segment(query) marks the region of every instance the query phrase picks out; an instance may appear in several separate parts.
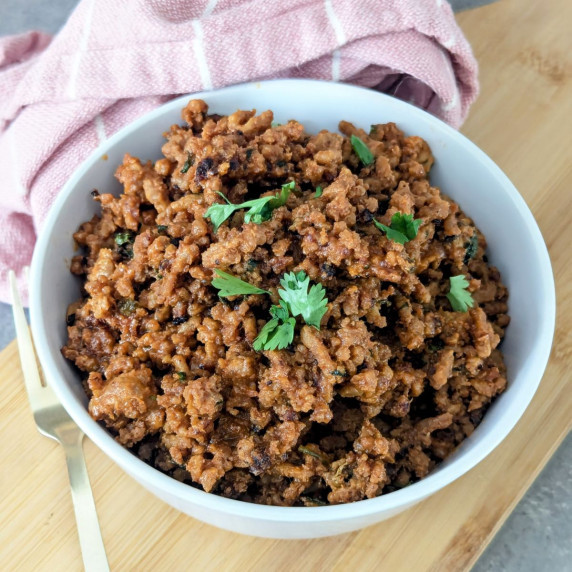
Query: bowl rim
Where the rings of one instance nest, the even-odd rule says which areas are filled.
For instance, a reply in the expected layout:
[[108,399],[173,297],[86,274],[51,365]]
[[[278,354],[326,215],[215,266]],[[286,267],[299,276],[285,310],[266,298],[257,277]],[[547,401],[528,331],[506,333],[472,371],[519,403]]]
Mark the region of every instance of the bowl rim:
[[[294,522],[317,523],[341,518],[345,520],[394,510],[416,503],[452,482],[474,467],[496,448],[518,422],[536,392],[549,358],[555,326],[555,286],[549,255],[543,238],[536,222],[526,203],[510,180],[489,156],[461,133],[427,112],[403,101],[370,89],[328,81],[300,79],[277,79],[235,85],[211,91],[206,91],[180,96],[143,115],[100,144],[77,168],[58,194],[44,222],[34,251],[30,279],[30,301],[31,323],[38,357],[49,383],[68,412],[88,437],[112,460],[151,489],[161,491],[195,505],[236,516],[273,522]],[[417,120],[428,124],[435,129],[438,136],[442,131],[472,155],[494,177],[496,182],[508,195],[514,207],[525,221],[541,265],[539,271],[546,296],[535,344],[527,362],[529,367],[519,375],[527,375],[529,388],[527,394],[509,402],[497,424],[496,430],[475,444],[469,456],[451,460],[411,486],[373,498],[345,504],[316,507],[287,507],[257,504],[222,497],[184,484],[148,465],[116,441],[108,432],[89,416],[87,409],[79,405],[64,380],[60,378],[56,362],[44,340],[48,332],[41,308],[40,287],[44,260],[59,212],[86,172],[115,144],[153,119],[174,108],[179,109],[191,98],[201,98],[208,102],[214,94],[270,87],[296,91],[317,87],[336,91],[349,97],[359,92],[361,97],[372,97],[389,108],[404,109]]]

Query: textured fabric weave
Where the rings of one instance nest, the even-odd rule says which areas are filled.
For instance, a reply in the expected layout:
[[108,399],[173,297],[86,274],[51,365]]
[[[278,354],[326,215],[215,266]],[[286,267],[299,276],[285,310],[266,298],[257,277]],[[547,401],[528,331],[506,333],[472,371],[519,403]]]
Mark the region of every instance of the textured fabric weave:
[[469,45],[456,24],[450,5],[443,0],[134,0],[125,3],[113,0],[82,0],[58,35],[53,38],[38,32],[0,38],[0,171],[3,175],[0,198],[0,300],[7,300],[7,268],[14,268],[18,275],[30,261],[36,236],[55,196],[78,165],[106,138],[136,118],[177,95],[211,89],[252,80],[293,77],[342,81],[385,91],[424,108],[456,127],[460,126],[478,93],[477,66]]

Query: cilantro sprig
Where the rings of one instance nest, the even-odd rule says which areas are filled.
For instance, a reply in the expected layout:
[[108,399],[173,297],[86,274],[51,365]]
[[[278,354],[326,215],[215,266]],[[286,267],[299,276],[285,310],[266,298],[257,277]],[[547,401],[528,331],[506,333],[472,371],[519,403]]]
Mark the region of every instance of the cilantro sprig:
[[[253,347],[256,351],[282,349],[288,346],[293,341],[297,315],[302,317],[305,323],[314,327],[319,330],[321,320],[327,310],[328,301],[324,287],[320,284],[310,285],[310,279],[305,272],[301,271],[296,273],[292,272],[285,274],[280,281],[281,288],[277,289],[280,298],[279,305],[275,305],[270,308],[271,319],[266,323],[254,341]],[[239,295],[262,294],[270,294],[268,290],[261,289],[223,271],[215,269],[217,277],[212,280],[212,285],[219,290],[219,296],[224,297]]]
[[272,319],[267,322],[254,341],[253,346],[255,351],[268,350],[284,349],[293,341],[296,322],[294,317],[290,317],[288,307],[284,301],[280,301],[280,306],[271,306],[270,311]]
[[272,318],[262,329],[254,342],[253,347],[256,351],[266,350],[283,349],[292,343],[294,337],[295,317],[301,315],[305,322],[319,330],[321,319],[327,311],[328,301],[325,290],[321,284],[310,285],[310,280],[304,271],[296,273],[292,272],[285,274],[280,281],[282,288],[277,290],[280,297],[280,306],[272,306],[270,310]]
[[450,290],[447,296],[454,311],[459,312],[467,312],[468,308],[474,307],[475,303],[470,292],[467,291],[469,283],[464,275],[459,275],[450,277]]
[[417,236],[418,230],[423,221],[422,219],[413,220],[413,215],[409,214],[404,214],[397,212],[392,217],[390,226],[383,225],[374,219],[374,223],[377,228],[385,233],[388,239],[403,245]]
[[281,299],[286,302],[290,311],[294,317],[301,315],[307,324],[319,329],[321,319],[327,310],[326,307],[328,302],[325,289],[321,284],[316,284],[310,287],[310,278],[302,271],[297,273],[289,272],[279,281],[283,288],[278,290]]
[[214,269],[218,277],[213,279],[211,283],[215,288],[219,289],[219,296],[224,297],[239,295],[262,294],[269,294],[268,290],[261,289],[250,284],[238,278],[218,269]]
[[250,223],[251,222],[259,224],[270,219],[272,215],[272,211],[286,203],[291,191],[295,189],[295,182],[292,181],[283,185],[279,194],[267,196],[237,204],[230,203],[225,195],[219,191],[218,193],[227,204],[215,204],[211,205],[205,214],[203,218],[210,218],[216,232],[222,223],[228,219],[235,211],[243,209],[248,209],[244,217],[244,223]]
[[352,134],[350,139],[353,149],[359,158],[362,163],[366,166],[371,165],[374,161],[374,156],[366,144],[358,137]]

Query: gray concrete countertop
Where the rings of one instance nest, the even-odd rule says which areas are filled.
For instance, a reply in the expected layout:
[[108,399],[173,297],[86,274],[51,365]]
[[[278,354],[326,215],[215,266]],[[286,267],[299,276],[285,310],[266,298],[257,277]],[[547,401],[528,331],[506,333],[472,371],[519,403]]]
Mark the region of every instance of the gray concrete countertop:
[[[572,469],[572,439],[570,435],[553,457],[481,557],[474,568],[474,572],[563,572],[572,570]],[[78,0],[25,0],[0,0],[0,35],[15,34],[31,29],[39,29],[53,34],[61,27],[76,4]],[[9,305],[0,303],[0,349],[4,348],[15,336]],[[452,0],[451,4],[457,11],[488,3],[492,0]]]

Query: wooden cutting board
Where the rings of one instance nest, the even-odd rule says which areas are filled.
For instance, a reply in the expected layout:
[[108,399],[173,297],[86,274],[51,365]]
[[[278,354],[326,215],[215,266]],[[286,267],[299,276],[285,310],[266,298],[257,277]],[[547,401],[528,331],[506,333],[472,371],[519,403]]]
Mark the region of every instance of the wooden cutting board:
[[[484,462],[456,482],[414,508],[374,527],[337,537],[304,541],[279,541],[246,537],[212,528],[175,511],[145,491],[88,442],[84,444],[102,530],[112,570],[312,570],[381,569],[395,571],[456,571],[470,568],[570,429],[572,394],[568,385],[569,358],[572,353],[572,266],[568,263],[572,233],[572,135],[572,46],[568,26],[572,18],[572,4],[567,0],[553,0],[550,5],[534,0],[506,0],[462,14],[458,18],[480,62],[482,93],[462,131],[493,157],[519,188],[536,216],[552,256],[559,304],[555,343],[549,366],[534,400],[513,432]],[[0,354],[0,440],[2,453],[0,523],[0,570],[73,571],[82,569],[82,565],[63,454],[58,445],[36,433],[25,394],[14,342]]]

